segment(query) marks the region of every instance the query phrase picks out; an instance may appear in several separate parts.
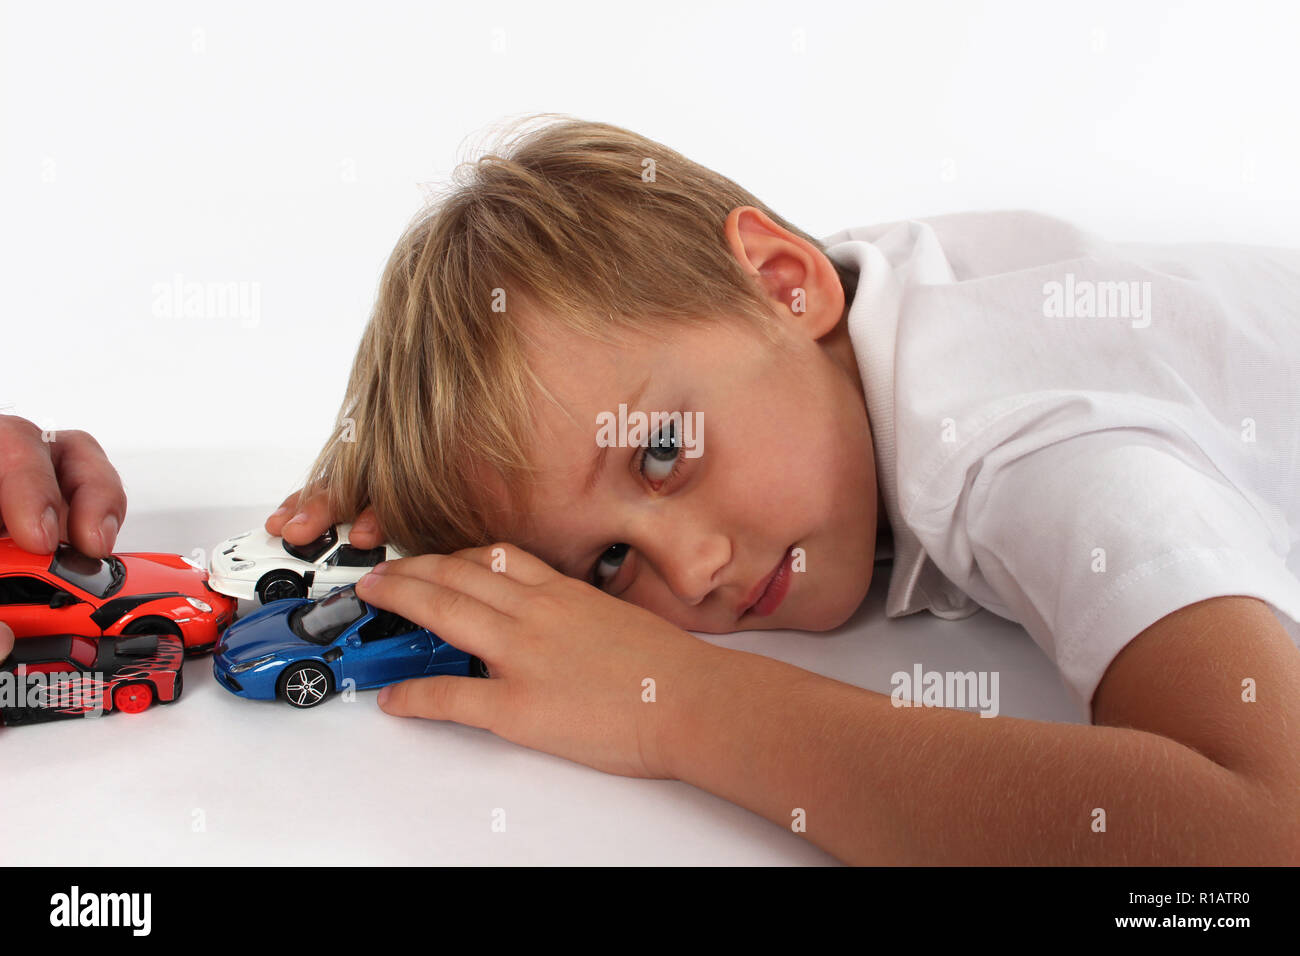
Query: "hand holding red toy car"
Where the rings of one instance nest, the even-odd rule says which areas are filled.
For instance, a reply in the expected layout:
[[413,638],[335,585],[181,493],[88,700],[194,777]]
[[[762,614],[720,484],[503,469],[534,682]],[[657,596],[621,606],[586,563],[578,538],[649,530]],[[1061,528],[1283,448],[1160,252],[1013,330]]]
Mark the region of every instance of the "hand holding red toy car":
[[[81,552],[92,557],[106,557],[111,553],[128,506],[120,478],[96,440],[84,431],[44,432],[34,424],[16,416],[0,415],[0,529],[28,552],[53,553],[61,541],[68,541]],[[10,653],[13,637],[10,628],[0,621],[0,661]]]

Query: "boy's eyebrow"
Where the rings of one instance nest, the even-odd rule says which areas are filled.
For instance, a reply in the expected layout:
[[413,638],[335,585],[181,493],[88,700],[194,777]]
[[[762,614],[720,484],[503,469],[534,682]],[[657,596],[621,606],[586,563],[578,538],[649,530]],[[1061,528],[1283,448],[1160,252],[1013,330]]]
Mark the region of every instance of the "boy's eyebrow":
[[[582,490],[583,495],[589,494],[594,488],[597,483],[604,468],[611,445],[605,445],[598,448]],[[641,398],[649,385],[652,375],[648,374],[646,378],[637,390],[624,404],[630,410]]]

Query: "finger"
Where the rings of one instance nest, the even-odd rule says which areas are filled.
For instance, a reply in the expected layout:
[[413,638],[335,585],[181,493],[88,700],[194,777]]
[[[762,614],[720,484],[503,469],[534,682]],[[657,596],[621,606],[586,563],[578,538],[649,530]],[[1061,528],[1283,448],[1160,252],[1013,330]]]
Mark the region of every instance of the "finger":
[[386,541],[379,525],[378,519],[373,507],[368,506],[360,512],[352,524],[348,535],[351,543],[362,549],[368,549],[377,547]]
[[376,567],[373,573],[383,575],[403,575],[462,592],[504,614],[514,616],[518,605],[528,597],[525,585],[502,574],[491,571],[488,567],[459,555],[430,554],[387,561]]
[[15,416],[0,416],[0,520],[16,544],[24,550],[36,553],[52,553],[58,547],[65,508],[49,450],[40,429],[30,422]]
[[0,662],[3,662],[8,656],[12,650],[14,642],[14,636],[12,630],[6,625],[0,622]]
[[299,489],[287,496],[277,508],[266,520],[264,527],[267,532],[275,536],[279,536],[284,525],[290,517],[297,513],[299,501],[302,496],[303,489]]
[[323,490],[310,494],[297,505],[296,511],[282,526],[279,533],[285,540],[298,545],[308,544],[318,538],[336,522],[330,511],[327,494]]
[[111,554],[126,514],[127,501],[120,477],[100,445],[92,436],[83,431],[57,431],[48,446],[64,500],[69,504],[66,522],[69,539],[76,549],[92,557],[105,557]]
[[461,591],[402,574],[370,573],[361,578],[356,585],[356,594],[366,602],[391,611],[430,630],[455,647],[487,661],[490,665],[500,657],[513,622],[511,618],[474,597]]
[[444,675],[404,681],[381,689],[378,705],[387,713],[396,716],[448,720],[475,727],[491,729],[504,692],[503,683],[499,680]]
[[505,574],[512,579],[526,585],[538,585],[560,575],[557,571],[541,559],[520,547],[504,542],[495,544],[458,550],[455,554],[492,571]]

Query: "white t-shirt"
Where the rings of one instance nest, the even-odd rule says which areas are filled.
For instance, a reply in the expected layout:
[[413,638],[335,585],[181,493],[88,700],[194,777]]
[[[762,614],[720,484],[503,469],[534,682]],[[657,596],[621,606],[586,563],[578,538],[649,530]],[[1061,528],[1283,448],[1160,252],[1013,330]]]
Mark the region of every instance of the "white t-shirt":
[[823,240],[831,258],[859,273],[847,321],[865,391],[881,489],[895,540],[885,614],[892,618],[924,610],[956,620],[983,608],[1021,624],[1054,661],[1088,721],[1092,696],[1114,656],[1146,627],[1181,607],[1215,596],[1247,594],[1300,619],[1300,478],[1300,251],[1219,244],[1113,244],[1049,216],[1017,211],[962,214],[843,230]]

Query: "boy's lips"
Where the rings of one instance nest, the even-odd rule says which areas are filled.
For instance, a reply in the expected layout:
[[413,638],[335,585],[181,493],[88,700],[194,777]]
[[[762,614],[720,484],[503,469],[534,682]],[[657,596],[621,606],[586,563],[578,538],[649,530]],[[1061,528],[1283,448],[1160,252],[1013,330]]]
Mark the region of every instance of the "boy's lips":
[[785,552],[775,568],[754,586],[747,598],[747,602],[740,611],[738,618],[750,613],[755,613],[761,616],[771,613],[782,602],[789,585],[790,569],[788,564],[793,548],[793,544]]

